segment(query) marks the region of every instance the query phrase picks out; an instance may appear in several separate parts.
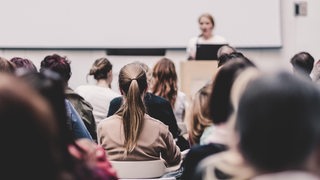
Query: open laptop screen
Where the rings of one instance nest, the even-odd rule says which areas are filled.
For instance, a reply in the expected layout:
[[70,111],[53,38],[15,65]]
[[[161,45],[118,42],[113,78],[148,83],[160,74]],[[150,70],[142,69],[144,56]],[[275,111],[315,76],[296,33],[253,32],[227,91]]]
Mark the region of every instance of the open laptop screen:
[[196,56],[195,59],[198,60],[218,60],[217,55],[217,51],[218,53],[219,48],[227,44],[197,44]]

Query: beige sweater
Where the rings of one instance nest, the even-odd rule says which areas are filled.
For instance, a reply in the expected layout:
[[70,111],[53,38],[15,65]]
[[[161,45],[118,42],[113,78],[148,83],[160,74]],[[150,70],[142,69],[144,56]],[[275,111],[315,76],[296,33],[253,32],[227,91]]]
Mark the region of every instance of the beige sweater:
[[170,132],[167,125],[164,124],[160,121],[153,118],[146,114],[144,118],[145,118],[144,125],[137,143],[137,145],[134,150],[125,157],[124,154],[124,137],[122,121],[122,117],[115,115],[109,117],[105,119],[100,122],[97,129],[98,137],[98,143],[105,149],[108,156],[109,160],[130,161],[155,160],[160,159],[160,157],[165,160],[168,165],[175,165],[179,163],[181,159],[181,155],[179,147],[176,144],[171,133]]

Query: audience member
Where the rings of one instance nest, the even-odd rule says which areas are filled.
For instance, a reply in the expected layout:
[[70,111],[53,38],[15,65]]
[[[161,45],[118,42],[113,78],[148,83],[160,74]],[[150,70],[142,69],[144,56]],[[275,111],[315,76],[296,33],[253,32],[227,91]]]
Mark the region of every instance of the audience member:
[[225,38],[219,35],[214,34],[213,31],[215,27],[215,23],[214,19],[212,15],[208,13],[201,14],[198,20],[199,26],[201,33],[199,36],[194,37],[190,39],[187,46],[187,50],[188,60],[194,60],[196,57],[197,44],[228,44]]
[[211,92],[208,101],[209,114],[209,118],[212,122],[212,125],[205,128],[200,138],[200,145],[192,146],[187,154],[183,163],[184,171],[182,176],[187,180],[189,179],[193,179],[196,167],[201,160],[213,154],[223,151],[227,150],[229,147],[229,143],[233,136],[233,134],[229,127],[228,122],[233,110],[230,98],[231,89],[233,84],[238,76],[248,68],[256,68],[252,64],[241,58],[228,62],[227,61],[225,65],[221,66],[216,75],[211,87]]
[[227,62],[231,60],[239,59],[239,58],[244,60],[253,65],[254,65],[251,60],[250,60],[246,57],[240,52],[233,52],[229,54],[224,54],[219,57],[218,62],[218,67],[220,67]]
[[[2,141],[7,147],[1,149],[1,161],[3,169],[2,176],[11,179],[36,179],[59,180],[66,180],[75,179],[84,180],[88,179],[105,180],[116,180],[117,178],[115,173],[111,166],[107,166],[107,161],[106,157],[99,157],[105,164],[103,167],[92,164],[82,159],[77,159],[69,153],[68,146],[81,150],[83,157],[87,156],[87,152],[80,147],[67,140],[72,140],[66,132],[63,125],[57,120],[50,106],[45,99],[41,96],[23,80],[12,75],[5,74],[1,73],[0,78],[0,117],[3,121],[1,132]],[[18,142],[16,137],[20,137],[25,140]],[[15,136],[12,136],[12,127],[16,128],[14,132]],[[92,159],[96,159],[98,156],[91,155]]]
[[162,58],[154,65],[152,75],[153,75],[152,84],[152,88],[151,92],[156,95],[160,96],[168,100],[173,108],[174,112],[177,122],[183,122],[188,101],[186,95],[182,91],[178,90],[178,79],[175,66],[172,60],[171,60],[167,58]]
[[[59,144],[58,139],[58,128],[53,115],[49,106],[44,99],[43,99],[34,91],[20,80],[12,76],[1,73],[0,78],[0,114],[2,121],[3,119],[1,133],[2,141],[8,148],[1,148],[1,163],[3,163],[3,167],[2,176],[11,179],[51,179],[53,180],[61,178],[65,165],[62,165],[63,155],[58,148]],[[25,139],[19,142],[11,135],[14,133],[16,137],[21,137]],[[20,168],[16,167],[18,162],[19,166]],[[16,173],[17,169],[19,169],[19,173]],[[14,132],[11,127],[14,127]]]
[[143,160],[151,160],[160,159],[160,157],[165,160],[168,165],[175,165],[181,162],[181,155],[179,147],[176,145],[172,135],[165,124],[147,115],[143,100],[144,94],[147,90],[147,79],[145,71],[139,63],[130,63],[121,68],[119,75],[119,87],[124,99],[125,99],[119,110],[115,114],[103,120],[99,123],[97,131],[98,133],[98,143],[102,145],[111,160],[119,160],[121,161],[126,160],[130,161]]
[[317,107],[320,107],[320,96],[319,89],[312,83],[304,78],[294,76],[290,73],[286,72],[278,72],[255,79],[249,83],[240,100],[237,114],[236,129],[239,135],[239,148],[245,159],[249,161],[255,169],[257,175],[253,179],[257,180],[264,179],[320,179],[310,172],[310,168],[315,165],[316,160],[313,156],[319,145],[320,126],[319,122],[320,112]]
[[[256,68],[252,68],[247,68],[240,74],[235,79],[231,89],[230,96],[233,111],[230,117],[227,121],[227,129],[231,134],[229,139],[225,146],[226,149],[222,152],[218,153],[212,153],[207,157],[200,161],[198,166],[191,171],[192,173],[196,169],[195,177],[191,174],[191,179],[228,179],[232,180],[243,179],[248,179],[254,175],[253,169],[243,157],[240,153],[238,149],[238,137],[235,131],[235,123],[236,113],[238,108],[239,100],[247,85],[247,84],[261,75],[261,72]],[[218,145],[216,144],[203,145],[204,149],[206,146],[212,149]],[[201,148],[197,148],[199,155],[201,152]]]
[[62,121],[71,133],[74,139],[87,138],[92,140],[92,138],[80,116],[74,108],[72,104],[65,98],[64,93],[64,88],[63,81],[60,76],[56,73],[50,70],[45,70],[41,72],[30,72],[30,71],[20,75],[21,78],[27,82],[47,100],[52,107],[54,113],[59,121]]
[[[177,123],[173,110],[168,100],[165,99],[159,96],[155,95],[150,92],[147,91],[144,96],[144,101],[147,111],[146,113],[152,117],[159,120],[165,124],[168,125],[169,129],[181,151],[182,151],[189,148],[189,144],[187,140],[180,134],[181,131],[178,126]],[[122,102],[123,104],[123,99],[122,97],[118,97],[113,99],[110,103],[109,109],[108,112],[108,117],[114,114],[120,109]],[[149,67],[144,63],[137,61],[133,63],[135,63],[140,64],[146,72],[147,76],[148,88],[149,89],[151,79]],[[149,77],[148,75],[149,72]]]
[[[152,75],[152,82],[151,80],[152,87],[151,92],[156,95],[160,96],[168,100],[170,103],[180,130],[186,129],[186,123],[184,122],[185,114],[188,104],[188,100],[186,94],[179,90],[178,89],[178,78],[175,66],[172,60],[164,57],[157,61],[153,68]],[[188,149],[190,146],[189,142],[183,136],[179,136],[178,143],[182,150]],[[187,134],[187,130],[180,132]]]
[[209,102],[209,116],[213,123],[213,125],[205,129],[200,139],[200,144],[217,143],[221,144],[225,144],[229,137],[229,133],[226,130],[226,123],[233,110],[232,105],[230,100],[230,96],[231,88],[237,76],[244,71],[247,67],[255,67],[252,62],[248,59],[244,57],[240,57],[230,61],[226,62],[218,71],[212,84],[212,91],[210,95]]
[[314,65],[313,69],[310,75],[312,76],[312,80],[318,84],[319,84],[320,80],[320,58]]
[[107,117],[110,101],[116,97],[120,96],[121,95],[111,89],[111,84],[113,79],[112,70],[112,65],[108,59],[106,58],[99,58],[93,63],[89,73],[89,75],[93,75],[94,79],[96,80],[96,84],[94,85],[82,85],[76,88],[74,91],[80,95],[92,105],[94,118],[96,122],[96,126],[103,119]]
[[218,49],[217,55],[218,59],[223,55],[228,54],[230,54],[238,51],[233,47],[229,45],[224,45],[222,46]]
[[293,72],[296,74],[302,75],[306,77],[311,80],[310,74],[311,74],[314,64],[314,59],[311,54],[310,54],[307,52],[300,52],[296,54],[291,58],[290,63],[292,64],[293,68]]
[[96,128],[96,124],[92,111],[94,110],[93,109],[90,103],[88,102],[81,96],[75,92],[68,86],[68,82],[71,76],[71,68],[70,64],[71,62],[65,57],[63,57],[57,54],[52,54],[54,55],[49,55],[44,58],[41,62],[40,67],[40,72],[44,71],[45,69],[49,69],[53,71],[58,73],[62,78],[64,82],[65,86],[65,95],[66,97],[72,104],[81,117],[91,136],[95,141],[97,138]]
[[200,143],[200,138],[205,128],[211,126],[213,121],[209,119],[209,115],[208,102],[211,92],[212,87],[211,83],[208,83],[205,85],[200,89],[196,92],[192,99],[191,105],[188,107],[188,111],[187,115],[186,120],[189,125],[188,124],[189,137],[188,135],[191,147]]

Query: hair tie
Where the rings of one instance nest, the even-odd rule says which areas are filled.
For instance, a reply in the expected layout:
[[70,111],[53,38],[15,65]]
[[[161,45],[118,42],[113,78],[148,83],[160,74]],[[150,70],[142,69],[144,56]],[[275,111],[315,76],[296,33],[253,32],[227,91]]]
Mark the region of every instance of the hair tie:
[[136,80],[138,79],[136,78],[131,78],[131,81]]

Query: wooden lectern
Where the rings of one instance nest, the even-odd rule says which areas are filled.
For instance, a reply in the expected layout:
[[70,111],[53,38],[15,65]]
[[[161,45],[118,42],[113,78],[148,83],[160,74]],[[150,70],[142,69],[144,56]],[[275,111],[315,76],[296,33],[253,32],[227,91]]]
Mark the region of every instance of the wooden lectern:
[[180,65],[180,71],[181,91],[183,92],[191,99],[194,94],[203,86],[210,81],[212,81],[218,69],[218,61],[214,60],[209,60],[211,61],[205,60],[193,60],[191,61],[182,61]]

